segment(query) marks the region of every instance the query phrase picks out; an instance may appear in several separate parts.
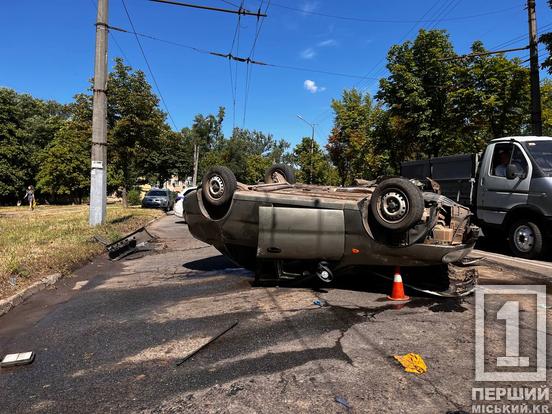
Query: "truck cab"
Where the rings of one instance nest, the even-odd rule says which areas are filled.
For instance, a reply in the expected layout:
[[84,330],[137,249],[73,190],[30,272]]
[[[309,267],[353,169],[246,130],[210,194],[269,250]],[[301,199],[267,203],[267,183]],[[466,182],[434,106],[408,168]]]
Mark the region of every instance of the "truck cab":
[[552,137],[506,137],[492,140],[481,157],[478,171],[475,209],[478,221],[489,230],[500,229],[507,237],[512,252],[517,256],[531,258],[539,256],[543,251],[551,235],[552,221]]
[[478,224],[488,238],[506,238],[513,254],[519,257],[536,258],[552,245],[552,137],[516,136],[495,139],[491,140],[482,154],[465,154],[434,158],[426,160],[406,161],[401,164],[401,176],[420,179],[431,178],[439,183],[442,194],[470,208]]

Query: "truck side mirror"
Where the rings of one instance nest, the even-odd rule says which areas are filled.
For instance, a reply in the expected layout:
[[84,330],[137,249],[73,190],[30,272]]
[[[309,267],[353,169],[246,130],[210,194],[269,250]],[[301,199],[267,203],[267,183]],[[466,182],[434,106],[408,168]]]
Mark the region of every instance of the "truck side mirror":
[[517,167],[513,164],[508,164],[506,168],[506,178],[510,180],[514,179],[519,176]]

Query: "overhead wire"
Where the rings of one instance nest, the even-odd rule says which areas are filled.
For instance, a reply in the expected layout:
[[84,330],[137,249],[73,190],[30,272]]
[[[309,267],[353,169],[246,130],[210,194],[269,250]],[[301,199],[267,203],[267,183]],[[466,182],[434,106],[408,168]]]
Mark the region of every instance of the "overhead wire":
[[[409,36],[411,32],[417,28],[419,24],[422,24],[424,20],[432,11],[439,3],[439,0],[436,0],[429,9],[427,9],[420,19],[415,22],[405,33],[400,39],[397,43],[402,43]],[[351,88],[356,88],[360,86],[365,80],[370,79],[376,80],[380,78],[372,77],[368,77],[376,70],[381,67],[382,63],[384,63],[386,59],[386,56],[382,56],[371,68],[363,77],[364,78],[357,82]],[[328,118],[332,114],[332,109],[328,108],[315,117],[314,123],[320,124]]]
[[[432,23],[437,19],[429,19],[425,20],[415,19],[394,19],[372,18],[364,18],[352,16],[347,16],[331,14],[308,10],[273,2],[272,6],[306,15],[311,15],[342,20],[369,23],[394,23],[398,24],[419,23]],[[520,6],[512,6],[506,8],[475,14],[442,19],[439,21],[457,21],[470,19],[503,13],[518,7]],[[225,2],[225,0],[220,0]]]
[[[237,91],[237,87],[238,67],[236,61],[235,68],[235,74],[233,74],[232,69],[232,59],[229,57],[233,56],[234,51],[234,47],[237,41],[237,50],[236,54],[239,53],[239,40],[241,25],[241,14],[238,14],[237,19],[236,26],[231,44],[230,51],[227,55],[229,58],[229,69],[231,82],[232,104],[232,123],[233,125],[232,130],[234,130],[235,126],[236,111]],[[245,0],[241,0],[238,10],[242,11]]]
[[262,61],[258,61],[250,58],[242,58],[229,53],[223,53],[212,51],[182,43],[156,37],[152,35],[125,29],[113,26],[109,26],[109,29],[121,32],[135,35],[152,40],[187,49],[204,54],[224,58],[231,61],[236,61],[249,64],[282,69],[318,73],[350,78],[363,79],[370,79],[375,80],[380,79],[375,77],[367,77],[363,75],[343,73],[344,72],[329,71],[321,69],[271,63]]
[[[432,29],[459,5],[460,0],[455,3],[453,2],[457,0],[451,0],[437,8],[433,13],[433,18],[429,19],[429,20],[433,21]],[[437,1],[425,12],[421,19],[419,19],[410,28],[399,42],[399,44],[404,42],[408,37],[412,31],[425,22],[425,18],[433,11],[439,2]],[[385,64],[381,65],[386,60],[386,56],[382,57],[371,71],[370,74],[379,66],[379,70],[375,74],[378,79],[362,90],[365,92],[373,86],[376,81],[380,79],[385,69]],[[323,122],[331,115],[332,110],[330,108],[324,112],[323,118],[317,117],[315,121],[318,125]],[[354,85],[353,88],[360,86],[365,81],[362,80]]]
[[178,129],[170,111],[162,94],[159,86],[150,64],[137,34],[136,35],[136,30],[133,22],[125,2],[125,0],[121,0],[126,14],[133,31],[141,53],[143,57],[151,77],[156,88],[157,92],[171,122],[176,130]]
[[[246,67],[246,77],[244,93],[244,103],[242,123],[242,128],[245,128],[245,124],[246,118],[249,95],[250,90],[253,67],[248,60]],[[248,54],[248,59],[254,58],[255,51],[258,39],[260,35],[263,25],[265,18],[259,19],[258,17],[256,24],[255,35],[249,55]],[[268,0],[264,12],[266,16],[271,0]],[[259,14],[263,6],[264,0],[262,0],[258,10]]]

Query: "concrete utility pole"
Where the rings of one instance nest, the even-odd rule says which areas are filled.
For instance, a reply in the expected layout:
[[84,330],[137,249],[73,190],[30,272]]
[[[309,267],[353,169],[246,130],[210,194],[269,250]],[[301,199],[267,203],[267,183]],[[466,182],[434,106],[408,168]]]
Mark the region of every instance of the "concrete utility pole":
[[91,155],[91,176],[89,222],[92,227],[105,223],[106,215],[106,197],[107,143],[107,99],[106,95],[107,83],[107,65],[108,21],[108,0],[98,0],[98,6],[96,28],[96,41],[93,94],[92,146]]
[[541,104],[540,85],[537,32],[536,21],[535,0],[527,0],[528,17],[529,27],[530,66],[531,101],[531,110],[532,130],[534,135],[538,136],[542,136],[542,119]]
[[313,166],[314,160],[313,161],[314,156],[314,152],[315,134],[315,125],[317,124],[313,124],[305,120],[301,115],[297,115],[297,117],[306,123],[310,126],[311,126],[312,131],[311,136],[311,140],[310,145],[311,143],[310,154],[310,163],[309,180],[308,184],[312,184],[313,178],[313,172],[314,164]]

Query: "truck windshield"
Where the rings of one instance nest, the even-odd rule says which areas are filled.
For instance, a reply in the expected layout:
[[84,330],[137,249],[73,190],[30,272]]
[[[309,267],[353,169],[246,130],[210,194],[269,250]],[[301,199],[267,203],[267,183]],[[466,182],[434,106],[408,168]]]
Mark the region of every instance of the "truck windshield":
[[535,161],[538,165],[544,172],[548,173],[552,172],[552,140],[547,141],[533,141],[527,142],[527,147],[533,157]]

